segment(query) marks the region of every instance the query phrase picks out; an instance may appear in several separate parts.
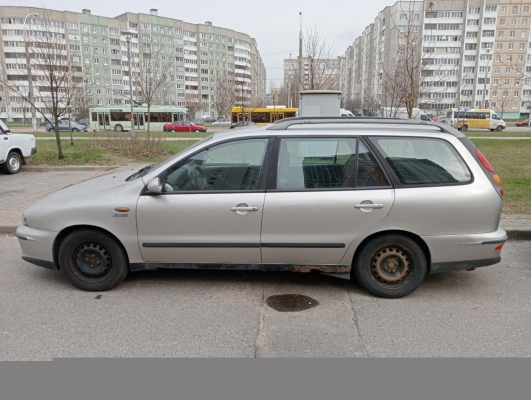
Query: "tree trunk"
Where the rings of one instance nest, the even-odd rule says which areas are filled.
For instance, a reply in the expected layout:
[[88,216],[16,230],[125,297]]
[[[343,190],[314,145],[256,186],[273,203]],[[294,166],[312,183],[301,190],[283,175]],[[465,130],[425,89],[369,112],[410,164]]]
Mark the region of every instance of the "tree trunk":
[[148,102],[147,105],[147,119],[148,117],[147,126],[147,136],[149,139],[150,135],[150,119],[151,121],[150,114],[151,102]]
[[64,156],[62,148],[60,135],[59,130],[59,125],[58,123],[59,119],[56,112],[55,114],[54,112],[54,127],[58,152],[58,159],[62,160],[63,158],[64,160]]

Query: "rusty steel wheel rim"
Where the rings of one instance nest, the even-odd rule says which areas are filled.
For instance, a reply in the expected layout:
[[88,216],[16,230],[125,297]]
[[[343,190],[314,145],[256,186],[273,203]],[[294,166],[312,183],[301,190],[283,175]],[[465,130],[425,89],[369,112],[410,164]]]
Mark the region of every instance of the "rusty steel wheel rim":
[[107,279],[112,269],[112,257],[110,252],[102,244],[91,242],[81,244],[77,247],[73,254],[72,260],[74,268],[74,273],[83,281],[91,283],[98,283]]
[[400,286],[408,279],[413,269],[413,262],[411,254],[405,250],[397,246],[385,246],[374,253],[371,262],[371,277],[377,282],[385,285]]

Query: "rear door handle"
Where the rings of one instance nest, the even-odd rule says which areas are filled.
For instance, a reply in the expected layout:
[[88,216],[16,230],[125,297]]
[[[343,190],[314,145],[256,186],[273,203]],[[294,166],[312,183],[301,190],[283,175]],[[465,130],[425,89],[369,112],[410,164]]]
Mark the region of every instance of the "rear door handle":
[[355,205],[355,208],[359,209],[366,208],[377,209],[381,209],[385,206],[382,204],[376,204],[368,203],[366,204],[359,204]]
[[231,211],[257,211],[258,209],[258,207],[252,207],[246,206],[248,207],[241,206],[237,206],[235,207],[231,207]]

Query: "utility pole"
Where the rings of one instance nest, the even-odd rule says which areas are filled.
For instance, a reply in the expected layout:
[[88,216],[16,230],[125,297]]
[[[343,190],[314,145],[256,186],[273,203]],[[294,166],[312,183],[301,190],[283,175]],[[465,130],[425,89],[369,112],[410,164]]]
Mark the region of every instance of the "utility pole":
[[31,110],[32,124],[33,132],[37,132],[36,115],[36,109],[34,105],[33,82],[31,67],[31,63],[29,49],[29,45],[26,30],[26,21],[29,16],[38,17],[38,13],[29,13],[24,19],[23,23],[24,31],[24,35],[26,58],[27,67],[28,83],[28,97],[30,104]]
[[290,52],[289,62],[290,72],[289,70],[288,77],[288,83],[287,81],[288,89],[287,105],[290,109],[291,107],[291,82],[292,78],[291,71],[292,66],[291,61],[291,54]]
[[300,23],[299,44],[299,91],[303,91],[303,77],[302,73],[303,69],[302,67],[303,59],[303,48],[302,50],[303,44],[302,21],[302,12],[299,13],[300,17]]
[[[490,63],[490,60],[488,60],[488,61],[485,72],[484,83],[483,89],[482,104],[485,109],[486,107],[485,101],[486,95],[487,77],[487,75]],[[490,53],[490,51],[488,48],[486,51],[487,55],[491,54]]]

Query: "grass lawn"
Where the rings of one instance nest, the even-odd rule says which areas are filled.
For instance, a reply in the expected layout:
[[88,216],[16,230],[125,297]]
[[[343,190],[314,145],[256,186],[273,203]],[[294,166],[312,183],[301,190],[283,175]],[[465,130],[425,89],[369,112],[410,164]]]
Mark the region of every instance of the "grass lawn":
[[28,165],[41,165],[54,166],[77,165],[103,165],[107,166],[138,162],[155,162],[166,158],[192,145],[195,141],[180,141],[164,142],[160,143],[161,149],[153,156],[149,156],[147,152],[137,151],[137,155],[127,155],[128,152],[123,150],[123,142],[119,141],[106,141],[105,146],[100,146],[101,141],[83,140],[74,140],[74,145],[70,146],[70,141],[65,138],[62,141],[62,147],[65,158],[62,160],[57,159],[57,149],[55,140],[42,140],[37,142],[38,153],[27,159]]
[[503,212],[507,214],[531,214],[531,140],[512,140],[508,141],[492,140],[484,140],[478,139],[473,142],[488,159],[495,169],[497,174],[501,177],[504,189],[504,201]]
[[506,132],[508,131],[502,132],[479,131],[466,131],[466,136],[471,138],[476,137],[531,137],[531,132]]

